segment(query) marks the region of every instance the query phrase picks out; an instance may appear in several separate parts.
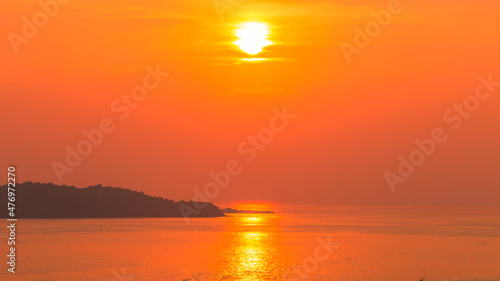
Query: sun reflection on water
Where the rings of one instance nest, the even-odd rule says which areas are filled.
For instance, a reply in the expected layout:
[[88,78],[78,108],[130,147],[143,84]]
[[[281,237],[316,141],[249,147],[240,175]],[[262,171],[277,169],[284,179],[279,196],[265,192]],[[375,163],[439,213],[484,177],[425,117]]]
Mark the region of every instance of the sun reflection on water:
[[257,225],[262,222],[262,217],[253,216],[251,217],[244,217],[240,218],[241,222],[245,224],[246,225]]
[[242,280],[246,281],[255,280],[279,280],[281,276],[285,257],[283,247],[280,236],[280,229],[277,223],[277,216],[266,214],[237,214],[231,216],[231,222],[228,229],[227,238],[224,242],[224,248],[222,260],[223,264],[220,278],[231,280]]

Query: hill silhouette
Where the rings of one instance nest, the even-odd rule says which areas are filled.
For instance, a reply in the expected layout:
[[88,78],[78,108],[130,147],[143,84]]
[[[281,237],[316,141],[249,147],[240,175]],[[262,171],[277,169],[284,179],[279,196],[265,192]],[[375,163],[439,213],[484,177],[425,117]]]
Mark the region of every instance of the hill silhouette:
[[[101,185],[91,186],[85,188],[47,183],[40,183],[26,182],[16,184],[16,218],[126,218],[141,217],[183,217],[178,205],[183,204],[188,207],[195,208],[193,201],[174,201],[159,197],[155,197],[139,192],[117,187],[105,187]],[[189,217],[219,217],[224,216],[223,212],[216,206],[209,202],[196,214]],[[3,184],[0,188],[0,206],[6,206],[1,208],[0,217],[6,218],[8,214],[7,205],[7,186]]]

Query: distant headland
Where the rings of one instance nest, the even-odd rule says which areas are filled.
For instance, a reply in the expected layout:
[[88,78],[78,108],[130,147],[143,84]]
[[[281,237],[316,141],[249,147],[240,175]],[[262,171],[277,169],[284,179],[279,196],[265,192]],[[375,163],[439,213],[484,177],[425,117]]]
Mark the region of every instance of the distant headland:
[[233,213],[246,213],[250,214],[255,213],[262,213],[267,214],[274,213],[276,212],[269,211],[251,210],[238,210],[230,208],[225,208],[227,209],[221,209],[222,212],[226,214]]
[[[36,218],[40,219],[63,218],[129,218],[152,217],[183,217],[178,205],[193,207],[200,202],[188,201],[175,201],[159,197],[155,197],[139,192],[117,187],[105,187],[101,185],[91,186],[85,188],[47,183],[40,183],[26,182],[16,184],[16,218]],[[224,211],[210,202],[203,202],[205,207],[190,217],[224,217]],[[0,196],[1,206],[7,206],[7,196]],[[7,208],[1,208],[0,217],[7,217]],[[0,189],[1,194],[6,194],[7,185],[2,185]]]

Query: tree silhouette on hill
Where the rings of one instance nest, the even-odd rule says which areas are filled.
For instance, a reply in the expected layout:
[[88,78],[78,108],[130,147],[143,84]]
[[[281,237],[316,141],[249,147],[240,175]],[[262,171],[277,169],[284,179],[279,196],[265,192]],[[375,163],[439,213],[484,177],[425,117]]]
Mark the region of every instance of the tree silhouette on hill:
[[[73,186],[59,185],[48,183],[40,183],[27,182],[16,184],[16,195],[15,208],[16,218],[118,218],[149,217],[182,217],[179,207],[180,203],[193,209],[196,202],[190,201],[174,201],[159,197],[150,196],[143,193],[118,187],[105,187],[101,185],[91,186],[84,188],[77,188]],[[216,206],[211,203],[207,202],[205,207],[192,217],[217,217],[224,216],[223,212]],[[0,195],[1,206],[0,217],[8,217],[7,202],[7,185],[2,185],[0,189]]]

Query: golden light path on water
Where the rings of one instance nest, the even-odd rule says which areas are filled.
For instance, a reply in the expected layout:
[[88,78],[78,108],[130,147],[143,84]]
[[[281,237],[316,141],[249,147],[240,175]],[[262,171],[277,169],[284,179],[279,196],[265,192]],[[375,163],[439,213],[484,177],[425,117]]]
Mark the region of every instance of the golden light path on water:
[[238,214],[232,215],[233,219],[227,230],[231,235],[228,240],[224,242],[224,249],[222,258],[223,264],[220,278],[231,278],[231,280],[240,280],[245,281],[258,280],[279,280],[283,274],[282,270],[286,263],[286,257],[280,234],[280,229],[277,223],[277,216],[266,214]]

